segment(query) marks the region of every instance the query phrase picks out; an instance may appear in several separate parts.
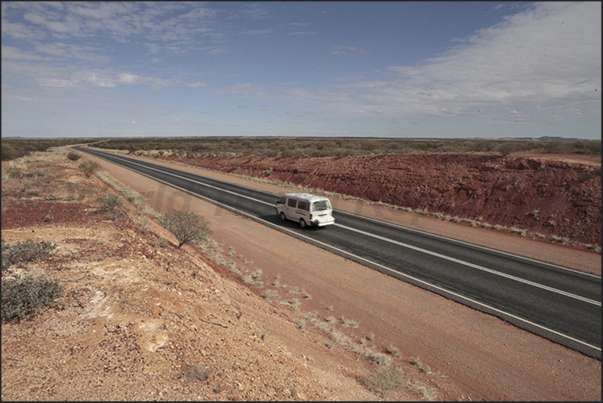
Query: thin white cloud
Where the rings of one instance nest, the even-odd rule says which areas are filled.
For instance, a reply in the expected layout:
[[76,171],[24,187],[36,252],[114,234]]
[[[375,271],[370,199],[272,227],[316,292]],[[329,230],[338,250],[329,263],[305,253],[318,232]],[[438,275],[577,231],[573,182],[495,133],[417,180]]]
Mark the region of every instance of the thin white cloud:
[[196,83],[192,83],[186,84],[187,87],[194,88],[202,88],[207,86],[207,84],[206,83],[198,82],[194,82]]
[[60,33],[67,33],[71,31],[71,28],[66,24],[62,22],[58,21],[54,21],[47,18],[47,16],[43,16],[39,14],[30,12],[24,14],[23,18],[27,21],[44,26],[48,29],[53,32]]
[[369,53],[361,48],[352,46],[341,46],[337,45],[339,46],[333,46],[331,49],[331,54],[338,55],[354,54],[363,55],[367,54]]
[[248,35],[265,35],[274,32],[274,29],[260,29],[256,30],[250,30],[242,31],[241,34]]
[[[121,72],[110,69],[97,69],[78,66],[64,67],[49,66],[44,64],[30,63],[11,60],[3,60],[2,68],[3,79],[12,79],[25,80],[46,87],[56,87],[78,89],[93,87],[111,88],[121,85],[144,85],[156,89],[181,85],[187,85],[173,79],[165,79],[158,77],[127,72]],[[8,54],[13,53],[9,47]],[[5,50],[3,47],[3,59]]]
[[292,32],[287,33],[290,35],[307,36],[316,35],[318,31],[309,30],[307,30],[316,24],[311,23],[295,22],[291,22],[287,24],[287,26]]
[[7,46],[2,45],[1,49],[2,55],[2,60],[44,60],[44,57],[40,56],[33,52],[28,51],[24,51],[20,49],[15,47]]
[[315,31],[295,31],[297,32],[293,32],[289,33],[289,35],[293,35],[306,36],[315,35],[318,33]]
[[63,58],[70,59],[70,58],[87,61],[98,62],[105,62],[109,59],[102,55],[95,53],[95,49],[88,47],[77,46],[70,44],[58,42],[53,43],[36,43],[34,47],[35,52],[42,54],[53,56],[56,58]]
[[3,34],[19,39],[32,38],[38,39],[51,36],[65,38],[71,37],[79,38],[102,34],[107,35],[118,42],[123,43],[144,38],[145,41],[174,42],[178,43],[182,51],[199,39],[199,35],[212,34],[215,12],[202,3],[193,2],[187,3],[151,2],[76,2],[58,3],[62,7],[56,7],[52,2],[26,3],[15,3],[10,7],[3,7],[3,14],[12,15],[22,11],[24,20],[30,22],[30,26],[13,22],[3,18]]
[[94,87],[100,87],[111,88],[116,86],[116,82],[115,79],[107,75],[102,72],[97,72],[92,71],[88,72],[84,72],[75,74],[74,77],[76,83],[83,82],[87,83]]
[[74,88],[76,87],[76,83],[72,80],[60,79],[46,78],[42,78],[38,80],[39,85],[43,87],[69,88]]
[[126,84],[136,84],[141,82],[143,78],[139,76],[134,74],[128,73],[119,73],[117,77],[119,82]]
[[2,34],[18,39],[22,39],[37,40],[44,38],[45,34],[38,29],[33,29],[25,24],[21,23],[12,22],[2,17],[1,29],[2,27]]

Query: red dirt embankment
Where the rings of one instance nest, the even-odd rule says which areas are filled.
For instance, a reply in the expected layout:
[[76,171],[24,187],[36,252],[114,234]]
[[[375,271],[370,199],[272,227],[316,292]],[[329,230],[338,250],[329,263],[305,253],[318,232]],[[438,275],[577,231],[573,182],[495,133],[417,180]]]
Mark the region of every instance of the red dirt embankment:
[[412,209],[418,209],[447,216],[472,220],[482,223],[526,230],[541,238],[555,236],[558,242],[577,242],[589,245],[601,245],[601,156],[514,153],[508,156],[482,153],[468,154],[423,154],[310,157],[296,158],[233,156],[195,157],[179,155],[172,155],[168,152],[158,158],[226,172],[288,182],[306,187],[324,190]]

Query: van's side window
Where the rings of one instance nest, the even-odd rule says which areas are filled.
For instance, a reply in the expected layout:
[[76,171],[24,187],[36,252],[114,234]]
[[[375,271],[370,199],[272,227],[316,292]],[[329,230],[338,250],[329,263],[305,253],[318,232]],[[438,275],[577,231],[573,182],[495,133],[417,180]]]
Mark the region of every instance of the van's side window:
[[291,207],[295,208],[296,206],[296,200],[294,199],[288,199],[288,206]]
[[302,201],[298,201],[298,208],[304,210],[308,211],[309,209],[309,203],[307,202]]

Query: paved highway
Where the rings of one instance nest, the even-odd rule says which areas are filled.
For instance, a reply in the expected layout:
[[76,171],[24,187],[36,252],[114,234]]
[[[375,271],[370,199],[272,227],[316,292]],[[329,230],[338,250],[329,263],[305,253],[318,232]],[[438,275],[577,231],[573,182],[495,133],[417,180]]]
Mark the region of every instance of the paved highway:
[[274,204],[280,196],[146,162],[78,146],[79,151],[86,152],[139,173],[246,216],[258,222],[379,271],[436,293],[476,309],[499,317],[521,328],[593,357],[601,358],[601,276],[594,275],[496,250],[341,211],[335,210],[336,225],[318,229],[310,228],[303,229],[293,222],[282,222],[276,214]]

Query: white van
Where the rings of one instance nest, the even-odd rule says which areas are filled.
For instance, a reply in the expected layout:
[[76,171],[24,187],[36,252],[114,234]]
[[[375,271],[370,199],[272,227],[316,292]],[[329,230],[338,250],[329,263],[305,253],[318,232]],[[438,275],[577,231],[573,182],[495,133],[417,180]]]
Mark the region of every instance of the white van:
[[292,193],[283,195],[281,199],[276,202],[275,208],[282,221],[289,220],[298,222],[301,227],[312,226],[319,227],[334,224],[335,220],[332,214],[332,207],[328,198],[304,193]]

